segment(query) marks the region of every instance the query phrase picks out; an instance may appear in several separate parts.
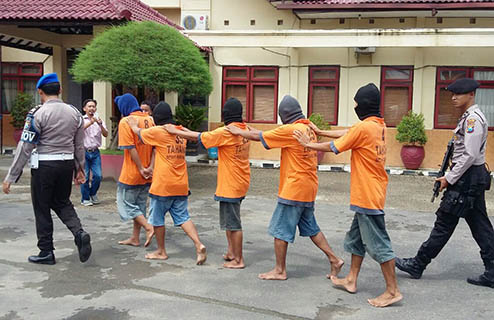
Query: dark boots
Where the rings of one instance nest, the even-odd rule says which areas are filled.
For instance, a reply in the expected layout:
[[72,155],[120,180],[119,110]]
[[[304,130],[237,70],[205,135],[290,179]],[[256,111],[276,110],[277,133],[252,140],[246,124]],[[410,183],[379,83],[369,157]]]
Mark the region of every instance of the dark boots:
[[484,273],[476,277],[470,278],[467,279],[467,282],[474,285],[483,286],[487,287],[494,288],[494,261],[484,261],[485,269],[486,269]]
[[418,261],[416,258],[395,258],[395,264],[398,269],[405,272],[409,273],[412,278],[416,279],[420,279],[424,270],[425,270],[426,266]]
[[28,261],[32,263],[41,264],[54,265],[56,262],[55,257],[53,251],[39,251],[41,252],[37,255],[33,255],[28,257]]
[[91,254],[92,250],[92,248],[90,242],[90,235],[86,232],[84,230],[80,230],[75,236],[74,240],[79,252],[79,258],[81,262],[86,262],[89,258]]

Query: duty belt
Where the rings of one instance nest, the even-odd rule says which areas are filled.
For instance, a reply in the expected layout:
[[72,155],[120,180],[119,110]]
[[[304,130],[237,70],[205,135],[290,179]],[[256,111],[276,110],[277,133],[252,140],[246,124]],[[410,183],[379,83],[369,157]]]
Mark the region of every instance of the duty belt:
[[61,154],[39,154],[39,161],[58,161],[73,160],[74,158],[74,154],[72,153],[65,154],[63,153]]

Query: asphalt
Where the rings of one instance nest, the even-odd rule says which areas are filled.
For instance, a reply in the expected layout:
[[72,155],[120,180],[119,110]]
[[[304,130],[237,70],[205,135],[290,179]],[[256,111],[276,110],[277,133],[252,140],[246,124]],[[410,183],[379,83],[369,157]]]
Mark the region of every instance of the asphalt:
[[[494,315],[494,290],[470,285],[465,281],[468,276],[479,274],[483,271],[478,248],[465,222],[461,222],[447,246],[429,266],[420,280],[415,280],[398,271],[398,282],[404,298],[402,302],[383,310],[370,307],[366,300],[380,294],[385,288],[379,265],[369,257],[365,259],[359,278],[357,294],[352,295],[334,288],[324,275],[329,271],[328,261],[309,239],[297,236],[294,244],[289,246],[287,264],[289,280],[285,281],[262,281],[257,279],[257,274],[271,269],[274,265],[273,240],[267,233],[267,226],[276,202],[278,169],[253,169],[251,189],[242,206],[246,268],[242,270],[222,269],[222,255],[226,245],[224,234],[218,227],[218,205],[212,198],[215,188],[216,168],[208,166],[191,166],[189,170],[191,192],[189,210],[202,240],[208,249],[208,260],[204,266],[196,266],[194,248],[180,228],[175,228],[167,215],[166,247],[170,258],[163,262],[145,260],[144,255],[157,248],[154,241],[149,248],[120,246],[116,242],[126,238],[131,230],[131,223],[121,223],[115,209],[115,182],[104,180],[100,194],[102,205],[85,208],[79,205],[80,197],[78,189],[74,187],[72,199],[83,224],[92,237],[93,255],[84,265],[79,262],[72,236],[57,217],[53,218],[57,264],[51,267],[27,263],[27,255],[37,253],[33,212],[30,203],[28,170],[12,190],[12,194],[0,196],[0,319],[377,319],[492,319]],[[390,176],[386,214],[387,227],[397,256],[411,256],[427,237],[434,222],[434,211],[439,203],[430,204],[433,177]],[[348,207],[349,173],[320,172],[320,191],[316,204],[316,215],[319,225],[334,249],[346,262],[341,274],[345,275],[349,271],[350,255],[343,251],[342,244],[353,215]],[[491,221],[494,208],[493,190],[486,195]],[[10,160],[3,157],[0,161],[0,173],[4,178]]]

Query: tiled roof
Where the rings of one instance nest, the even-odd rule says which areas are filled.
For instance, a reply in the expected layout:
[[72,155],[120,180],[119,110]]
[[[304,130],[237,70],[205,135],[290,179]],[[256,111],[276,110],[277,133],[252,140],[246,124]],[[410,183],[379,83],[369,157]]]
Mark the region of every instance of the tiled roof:
[[431,1],[423,0],[294,0],[286,2],[293,2],[294,5],[315,4],[337,4],[341,5],[346,4],[389,4],[412,3],[430,4],[445,3],[490,3],[494,2],[493,0],[435,0]]
[[149,20],[169,25],[181,30],[184,29],[145,4],[137,0],[2,0],[0,6],[0,21],[5,20],[52,20],[65,21],[69,20],[108,21],[122,20],[139,21]]
[[296,10],[301,9],[363,9],[367,10],[382,9],[404,10],[413,8],[422,9],[434,8],[439,9],[471,9],[494,8],[494,0],[434,0],[430,1],[424,0],[289,0],[285,1],[277,0],[267,0],[279,9],[292,9]]

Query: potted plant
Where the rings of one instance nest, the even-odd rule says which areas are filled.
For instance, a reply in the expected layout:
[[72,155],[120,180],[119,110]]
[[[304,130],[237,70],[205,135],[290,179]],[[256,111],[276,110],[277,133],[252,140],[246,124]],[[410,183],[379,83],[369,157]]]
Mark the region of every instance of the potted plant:
[[[199,107],[194,107],[190,105],[178,105],[175,110],[175,119],[178,124],[183,126],[193,131],[197,131],[202,123],[206,118],[206,109]],[[188,140],[186,154],[189,155],[197,155],[197,141],[192,141]]]
[[[309,118],[309,120],[321,130],[329,130],[332,128],[329,124],[320,113],[312,113]],[[318,163],[319,165],[321,163],[324,156],[324,152],[320,151],[317,151],[317,155]],[[318,141],[322,140],[320,136],[317,137]]]
[[12,106],[11,115],[12,119],[10,123],[14,128],[14,140],[18,143],[20,139],[25,122],[27,114],[34,106],[34,100],[33,96],[27,93],[19,92],[16,97]]
[[425,156],[425,152],[423,146],[427,141],[427,137],[425,131],[424,118],[423,114],[417,114],[410,110],[402,119],[398,125],[396,139],[403,144],[400,154],[403,162],[406,168],[415,170],[419,168]]

